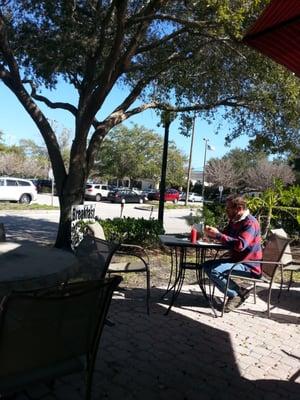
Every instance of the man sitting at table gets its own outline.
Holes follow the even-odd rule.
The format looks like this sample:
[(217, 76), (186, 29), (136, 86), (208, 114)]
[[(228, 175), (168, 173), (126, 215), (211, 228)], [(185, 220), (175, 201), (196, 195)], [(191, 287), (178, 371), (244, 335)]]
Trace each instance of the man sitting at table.
[[(220, 231), (216, 227), (205, 226), (205, 234), (209, 237), (217, 240), (229, 248), (229, 258), (225, 258), (206, 262), (203, 265), (205, 271), (213, 283), (224, 293), (227, 282), (226, 272), (228, 272), (234, 264), (240, 262), (234, 269), (245, 276), (256, 277), (261, 277), (261, 265), (259, 262), (262, 258), (261, 238), (260, 227), (258, 222), (254, 216), (252, 216), (247, 208), (246, 200), (240, 195), (228, 197), (226, 201), (226, 213), (229, 221), (224, 230)], [(228, 290), (228, 300), (224, 311), (229, 312), (240, 306), (249, 295), (249, 290), (239, 287), (236, 282), (230, 279)], [(254, 263), (247, 264), (247, 261), (258, 261)]]

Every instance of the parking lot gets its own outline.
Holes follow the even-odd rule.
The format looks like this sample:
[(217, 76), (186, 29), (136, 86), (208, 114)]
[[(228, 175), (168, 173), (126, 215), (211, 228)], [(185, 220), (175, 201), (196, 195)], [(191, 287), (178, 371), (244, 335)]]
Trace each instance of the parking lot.
[[(41, 243), (47, 237), (47, 242), (51, 237), (51, 241), (55, 241), (59, 219), (59, 210), (50, 210), (6, 211), (4, 210), (0, 212), (1, 223), (3, 222), (8, 233), (11, 231), (16, 235), (24, 238), (33, 239)], [(165, 209), (164, 218), (164, 226), (166, 233), (180, 233), (187, 232), (191, 229), (187, 224), (185, 218), (191, 211), (185, 208), (177, 209)], [(147, 204), (124, 204), (123, 217), (145, 218), (146, 219), (153, 218), (157, 219), (158, 215), (158, 208), (153, 208)], [(102, 219), (120, 217), (121, 213), (121, 205), (102, 201), (98, 203), (87, 201), (84, 204), (96, 204), (96, 215)], [(39, 194), (36, 203), (41, 204), (59, 206), (58, 197), (44, 194)], [(35, 230), (30, 230), (33, 223), (35, 226)]]

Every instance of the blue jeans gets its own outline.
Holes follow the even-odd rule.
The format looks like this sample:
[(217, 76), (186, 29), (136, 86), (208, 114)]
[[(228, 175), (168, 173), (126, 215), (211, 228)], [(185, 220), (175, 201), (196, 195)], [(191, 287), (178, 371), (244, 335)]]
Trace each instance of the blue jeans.
[[(211, 280), (217, 287), (220, 291), (224, 293), (226, 288), (227, 280), (227, 273), (232, 267), (235, 263), (231, 262), (227, 259), (219, 259), (217, 260), (211, 260), (204, 262), (202, 266), (203, 266), (204, 270)], [(247, 277), (252, 277), (251, 271), (250, 267), (241, 263), (235, 265), (234, 271), (239, 271), (239, 275)], [(234, 297), (239, 295), (239, 286), (232, 280), (230, 280), (227, 293), (228, 297)]]

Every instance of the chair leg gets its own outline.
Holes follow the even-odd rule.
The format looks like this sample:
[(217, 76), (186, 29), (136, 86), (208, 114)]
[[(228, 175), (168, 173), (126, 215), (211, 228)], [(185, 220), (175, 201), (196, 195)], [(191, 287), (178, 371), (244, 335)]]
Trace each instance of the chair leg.
[(221, 317), (223, 317), (226, 303), (227, 293), (229, 285), (229, 281), (230, 275), (227, 279), (226, 287), (224, 293), (223, 305), (222, 308)]
[(211, 301), (214, 299), (215, 289), (215, 285), (213, 283), (212, 284), (210, 280), (208, 280), (209, 292), (209, 294)]
[(254, 304), (256, 304), (257, 297), (256, 292), (256, 282), (254, 282)]
[(267, 313), (269, 319), (270, 317), (270, 309), (271, 297), (272, 287), (275, 277), (275, 273), (274, 273), (271, 279), (269, 287), (268, 295), (267, 308)]
[(289, 291), (293, 281), (293, 275), (294, 271), (291, 271), (290, 277), (288, 285), (288, 289), (287, 290)]
[[(86, 373), (86, 391), (85, 400), (89, 400), (91, 399), (92, 391), (93, 373), (93, 369), (91, 365), (88, 365), (88, 367)], [(94, 363), (95, 361), (96, 360), (91, 361)]]
[(146, 299), (147, 313), (149, 316), (150, 312), (150, 307), (149, 303), (150, 299), (150, 272), (148, 268), (147, 267), (146, 274)]
[(278, 296), (278, 301), (279, 303), (280, 299), (282, 291), (284, 281), (283, 278), (283, 269), (281, 265), (280, 270), (281, 277), (280, 284), (280, 288)]

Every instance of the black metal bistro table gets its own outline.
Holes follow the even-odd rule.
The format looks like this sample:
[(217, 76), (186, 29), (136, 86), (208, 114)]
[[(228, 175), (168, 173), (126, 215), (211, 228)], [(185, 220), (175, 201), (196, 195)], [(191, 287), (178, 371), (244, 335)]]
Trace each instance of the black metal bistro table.
[[(164, 296), (172, 290), (172, 297), (168, 308), (165, 314), (168, 314), (180, 292), (184, 281), (186, 270), (195, 270), (198, 283), (203, 295), (207, 301), (216, 317), (217, 315), (210, 298), (207, 294), (205, 288), (205, 282), (204, 271), (201, 266), (206, 259), (208, 249), (209, 250), (215, 250), (214, 258), (217, 257), (218, 251), (228, 248), (220, 243), (209, 241), (198, 240), (195, 244), (191, 242), (189, 237), (185, 237), (184, 235), (159, 235), (160, 242), (163, 245), (170, 248), (171, 256), (171, 268), (169, 282)], [(191, 261), (188, 260), (188, 250), (194, 249), (194, 259)]]
[(7, 295), (13, 291), (19, 291), (39, 289), (57, 285), (70, 279), (76, 277), (80, 270), (79, 260), (72, 253), (58, 249), (37, 245), (35, 242), (25, 241), (16, 242), (12, 241), (0, 242), (0, 297)]

